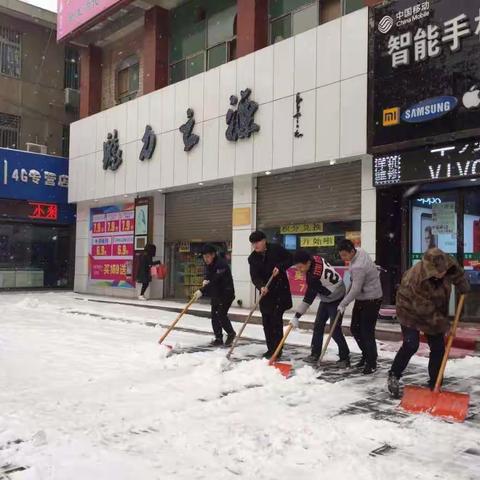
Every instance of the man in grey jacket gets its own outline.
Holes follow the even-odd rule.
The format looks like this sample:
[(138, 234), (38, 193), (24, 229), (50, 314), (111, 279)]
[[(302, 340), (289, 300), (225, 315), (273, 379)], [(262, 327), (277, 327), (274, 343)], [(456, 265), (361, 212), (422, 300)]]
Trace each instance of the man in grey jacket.
[(362, 358), (356, 367), (363, 368), (363, 374), (372, 374), (377, 368), (377, 347), (375, 337), (375, 328), (383, 296), (378, 269), (368, 254), (360, 248), (356, 249), (350, 240), (343, 240), (339, 246), (339, 254), (344, 262), (350, 262), (349, 269), (351, 280), (351, 285), (347, 294), (340, 303), (338, 309), (342, 314), (351, 302), (355, 301), (353, 309), (351, 324), (351, 331), (362, 353)]

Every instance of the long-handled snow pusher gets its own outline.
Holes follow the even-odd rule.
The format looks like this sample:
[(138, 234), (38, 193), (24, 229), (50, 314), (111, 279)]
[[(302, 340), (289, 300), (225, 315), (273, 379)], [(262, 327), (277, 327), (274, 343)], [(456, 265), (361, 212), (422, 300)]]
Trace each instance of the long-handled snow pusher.
[[(239, 332), (236, 336), (233, 343), (230, 348), (226, 356), (227, 359), (230, 359), (231, 355), (242, 335), (248, 323), (249, 323), (263, 296), (261, 294), (258, 299), (250, 311)], [(273, 280), (273, 274), (269, 279), (265, 287), (268, 288)]]
[[(162, 344), (165, 339), (175, 327), (178, 322), (182, 317), (188, 310), (190, 307), (195, 301), (195, 297), (193, 297), (184, 308), (177, 316), (176, 318), (161, 337), (157, 343)], [(165, 345), (165, 347), (169, 349), (171, 351), (174, 347), (170, 345)]]
[(276, 360), (285, 343), (288, 336), (293, 329), (293, 325), (289, 325), (285, 332), (283, 337), (276, 349), (274, 353), (270, 359), (269, 364), (270, 366), (274, 366), (276, 368), (280, 371), (282, 375), (288, 378), (290, 374), (292, 369), (292, 365), (288, 363), (276, 362)]
[(405, 410), (412, 413), (428, 413), (434, 416), (444, 417), (444, 418), (461, 422), (465, 420), (468, 410), (470, 396), (468, 394), (444, 391), (440, 391), (440, 386), (442, 382), (446, 365), (464, 304), (465, 296), (461, 295), (458, 304), (455, 317), (447, 343), (445, 352), (433, 392), (432, 389), (415, 386), (405, 386), (404, 393), (401, 403), (401, 407)]
[(340, 319), (342, 315), (343, 314), (339, 311), (338, 310), (333, 323), (334, 324), (330, 324), (329, 334), (321, 352), (321, 354), (317, 362), (317, 368), (319, 368), (323, 359), (325, 355), (329, 344), (335, 330)]

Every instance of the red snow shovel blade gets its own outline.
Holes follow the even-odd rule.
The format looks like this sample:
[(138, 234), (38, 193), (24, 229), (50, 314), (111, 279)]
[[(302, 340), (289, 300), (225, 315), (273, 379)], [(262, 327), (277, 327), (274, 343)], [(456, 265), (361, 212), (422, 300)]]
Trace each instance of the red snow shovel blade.
[(270, 364), (270, 365), (279, 370), (282, 375), (286, 378), (290, 376), (292, 369), (292, 365), (290, 364), (278, 362), (275, 362)]
[(468, 394), (459, 393), (444, 391), (435, 392), (427, 388), (415, 386), (405, 386), (404, 393), (400, 406), (406, 411), (412, 413), (428, 413), (432, 415), (460, 422), (464, 421), (468, 412), (469, 398)]

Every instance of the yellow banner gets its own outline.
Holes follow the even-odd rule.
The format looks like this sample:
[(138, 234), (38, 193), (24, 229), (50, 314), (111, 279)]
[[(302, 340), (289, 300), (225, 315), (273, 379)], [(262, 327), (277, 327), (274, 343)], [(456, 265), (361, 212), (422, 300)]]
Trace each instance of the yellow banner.
[(331, 247), (335, 246), (335, 236), (331, 235), (325, 235), (321, 236), (300, 237), (300, 247)]
[(319, 233), (323, 232), (323, 223), (310, 223), (306, 224), (285, 225), (280, 227), (280, 234), (292, 234), (315, 233)]

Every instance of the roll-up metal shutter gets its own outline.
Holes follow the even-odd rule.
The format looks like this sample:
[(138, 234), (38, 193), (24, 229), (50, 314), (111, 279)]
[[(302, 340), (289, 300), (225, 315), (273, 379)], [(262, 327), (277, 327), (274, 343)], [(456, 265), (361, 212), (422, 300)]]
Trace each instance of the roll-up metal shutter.
[(232, 219), (233, 189), (232, 184), (226, 184), (183, 191), (166, 193), (165, 216), (166, 242), (189, 241), (199, 241), (210, 242), (231, 240), (232, 234)]
[(257, 228), (273, 227), (278, 225), (308, 222), (324, 222), (347, 221), (361, 219), (361, 161), (356, 161), (350, 163), (314, 168), (282, 174), (259, 177), (257, 183)]

